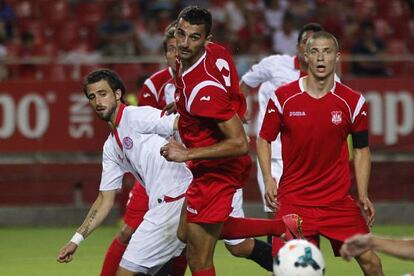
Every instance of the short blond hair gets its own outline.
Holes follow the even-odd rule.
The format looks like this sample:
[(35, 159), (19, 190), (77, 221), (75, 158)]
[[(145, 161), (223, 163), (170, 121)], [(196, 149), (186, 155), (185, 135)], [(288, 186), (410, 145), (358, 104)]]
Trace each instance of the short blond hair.
[(331, 39), (334, 43), (335, 48), (338, 53), (339, 49), (339, 44), (335, 36), (328, 32), (324, 31), (320, 31), (313, 33), (313, 34), (308, 40), (306, 44), (306, 52), (309, 52), (311, 43), (314, 41), (312, 40), (321, 39), (319, 38), (326, 39)]

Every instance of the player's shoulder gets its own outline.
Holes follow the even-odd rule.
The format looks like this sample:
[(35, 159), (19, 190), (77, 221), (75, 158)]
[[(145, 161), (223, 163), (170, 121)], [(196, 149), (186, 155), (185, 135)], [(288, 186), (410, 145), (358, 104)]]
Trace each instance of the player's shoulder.
[(291, 96), (302, 92), (302, 90), (300, 86), (300, 79), (290, 82), (286, 83), (277, 88), (276, 91), (277, 95), (281, 97), (287, 98)]
[(161, 117), (161, 113), (162, 111), (158, 109), (151, 106), (127, 106), (126, 108), (125, 106), (123, 113), (123, 117), (125, 117), (125, 120), (129, 122), (134, 121), (138, 121), (153, 117)]
[(271, 55), (264, 58), (260, 61), (260, 63), (265, 64), (267, 64), (275, 66), (288, 66), (293, 67), (294, 65), (294, 57), (288, 55), (284, 55), (274, 54), (276, 55)]
[(166, 67), (166, 68), (160, 70), (151, 75), (147, 80), (151, 80), (153, 83), (157, 83), (164, 82), (164, 80), (168, 80), (172, 78), (173, 77), (172, 74), (170, 67)]
[(340, 82), (336, 81), (335, 84), (335, 88), (334, 93), (342, 98), (343, 98), (348, 101), (348, 100), (353, 101), (357, 101), (361, 98), (362, 94), (360, 91), (353, 89), (350, 87)]
[(210, 42), (206, 44), (205, 47), (207, 53), (215, 55), (219, 55), (224, 53), (229, 54), (229, 52), (224, 46), (219, 44), (215, 42)]

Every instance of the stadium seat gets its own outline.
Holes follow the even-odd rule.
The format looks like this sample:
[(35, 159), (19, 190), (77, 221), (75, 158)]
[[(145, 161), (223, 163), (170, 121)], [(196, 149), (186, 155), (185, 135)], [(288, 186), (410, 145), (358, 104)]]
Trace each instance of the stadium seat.
[(92, 2), (82, 2), (77, 4), (76, 9), (76, 19), (83, 24), (89, 26), (95, 26), (104, 19), (104, 8), (103, 4), (99, 4)]
[(40, 5), (42, 16), (42, 18), (47, 21), (48, 24), (54, 24), (62, 22), (66, 23), (71, 14), (70, 13), (70, 7), (68, 1), (64, 0), (58, 0), (54, 1), (42, 1), (44, 2)]

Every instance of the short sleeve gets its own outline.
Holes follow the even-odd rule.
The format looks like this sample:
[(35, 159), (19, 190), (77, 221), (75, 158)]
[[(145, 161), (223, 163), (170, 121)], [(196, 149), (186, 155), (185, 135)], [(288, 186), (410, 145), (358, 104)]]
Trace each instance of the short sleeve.
[(274, 65), (271, 65), (276, 62), (274, 61), (275, 57), (271, 56), (261, 60), (260, 62), (252, 66), (250, 70), (247, 73), (242, 76), (242, 81), (251, 87), (258, 87), (260, 84), (265, 82), (271, 80), (273, 76), (272, 73), (272, 68), (274, 68)]
[(272, 97), (269, 101), (267, 106), (266, 111), (264, 118), (259, 135), (260, 135), (260, 137), (269, 142), (276, 140), (277, 137), (279, 133), (282, 120), (282, 115), (280, 111), (277, 107), (275, 103), (276, 99), (276, 97)]
[(127, 111), (131, 112), (128, 116), (128, 122), (131, 127), (136, 131), (143, 134), (157, 134), (165, 138), (171, 137), (174, 133), (174, 122), (178, 114), (172, 114), (167, 116), (162, 114), (164, 113), (160, 110), (149, 106), (142, 107), (134, 107)]
[(358, 102), (353, 115), (353, 121), (351, 129), (352, 134), (353, 133), (360, 132), (369, 130), (368, 129), (368, 109), (367, 105), (363, 96), (361, 95)]
[(141, 106), (151, 106), (157, 108), (159, 108), (157, 96), (155, 88), (151, 80), (147, 79), (141, 89), (139, 96), (138, 105)]
[(210, 81), (206, 81), (208, 82), (204, 82), (205, 86), (199, 89), (195, 88), (191, 94), (186, 107), (188, 112), (195, 116), (205, 117), (220, 120), (229, 120), (236, 114), (233, 107), (228, 93), (224, 87), (217, 83)]
[(120, 189), (122, 185), (122, 180), (124, 172), (119, 165), (115, 160), (114, 153), (111, 152), (111, 144), (108, 139), (104, 146), (102, 162), (102, 171), (101, 180), (99, 188), (100, 191), (104, 191), (115, 190)]

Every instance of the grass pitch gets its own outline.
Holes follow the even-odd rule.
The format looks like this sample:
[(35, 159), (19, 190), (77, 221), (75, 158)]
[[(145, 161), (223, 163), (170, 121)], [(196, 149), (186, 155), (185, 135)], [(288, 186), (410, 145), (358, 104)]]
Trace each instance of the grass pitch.
[[(76, 253), (73, 261), (68, 264), (60, 264), (56, 262), (57, 252), (71, 237), (76, 228), (0, 228), (0, 276), (69, 276), (98, 275), (106, 250), (114, 235), (118, 231), (118, 227), (103, 227), (98, 229), (86, 240), (82, 244)], [(251, 261), (230, 256), (220, 240), (216, 249), (215, 260), (217, 275), (232, 276), (271, 275)], [(322, 240), (322, 249), (327, 265), (326, 276), (347, 276), (362, 275), (355, 261), (349, 263), (333, 256), (328, 241)], [(400, 260), (381, 254), (385, 275), (399, 276), (409, 272), (414, 272), (414, 263)], [(409, 226), (376, 226), (372, 231), (377, 234), (398, 237), (414, 236), (414, 225)], [(187, 269), (187, 275), (191, 275)]]

